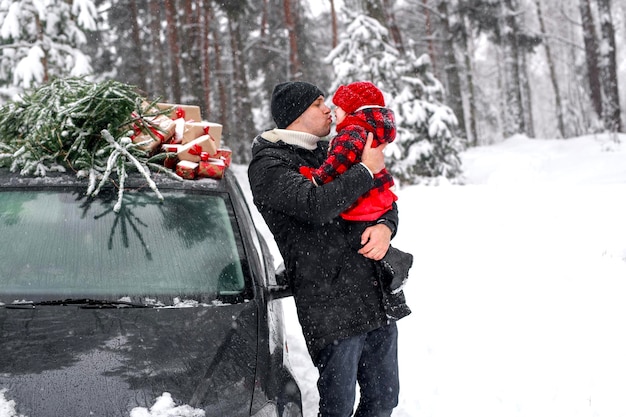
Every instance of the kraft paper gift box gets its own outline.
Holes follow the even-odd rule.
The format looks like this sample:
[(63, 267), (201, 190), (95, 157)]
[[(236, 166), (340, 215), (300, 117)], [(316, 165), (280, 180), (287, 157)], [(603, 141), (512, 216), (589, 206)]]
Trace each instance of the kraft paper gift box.
[(184, 144), (178, 149), (177, 155), (180, 160), (186, 160), (194, 162), (199, 162), (201, 159), (201, 153), (206, 153), (210, 155), (215, 154), (217, 149), (216, 144), (212, 137), (209, 135), (204, 135), (186, 144)]
[(219, 179), (223, 177), (226, 166), (224, 160), (216, 158), (207, 158), (202, 160), (198, 164), (198, 177), (202, 177)]
[(136, 123), (133, 127), (135, 133), (131, 138), (134, 143), (148, 142), (141, 146), (144, 150), (152, 152), (159, 148), (160, 145), (169, 141), (174, 136), (176, 128), (176, 125), (173, 120), (166, 116), (162, 115), (152, 116), (144, 117), (145, 125), (150, 132), (142, 131), (141, 127)]
[(195, 179), (198, 172), (198, 168), (199, 164), (195, 162), (188, 161), (182, 160), (184, 161), (179, 161), (176, 165), (176, 174), (185, 179)]
[(156, 138), (146, 133), (142, 133), (131, 136), (133, 143), (138, 144), (142, 144), (138, 147), (150, 153), (152, 153), (160, 147), (161, 143), (160, 138), (156, 137)]
[(175, 170), (177, 164), (179, 160), (176, 154), (182, 145), (178, 144), (163, 144), (160, 149), (164, 152), (169, 153), (163, 161), (163, 165), (168, 168)]
[(226, 148), (218, 148), (216, 153), (214, 154), (216, 155), (211, 155), (211, 157), (218, 158), (224, 160), (226, 167), (229, 167), (232, 160), (232, 152), (230, 149)]
[(222, 135), (222, 125), (217, 123), (203, 121), (199, 122), (185, 122), (182, 139), (183, 144), (187, 143), (201, 136), (208, 134), (212, 136), (216, 143), (216, 147), (219, 147)]
[(170, 112), (166, 114), (172, 119), (177, 119), (181, 118), (188, 121), (194, 121), (198, 122), (202, 120), (200, 107), (195, 105), (189, 105), (166, 103), (157, 103), (156, 105), (159, 110), (170, 110)]

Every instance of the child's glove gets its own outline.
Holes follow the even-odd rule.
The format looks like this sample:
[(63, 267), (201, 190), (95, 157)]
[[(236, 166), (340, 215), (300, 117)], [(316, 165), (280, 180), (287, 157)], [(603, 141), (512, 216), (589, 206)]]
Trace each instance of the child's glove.
[(301, 166), (299, 169), (300, 174), (306, 177), (307, 179), (312, 180), (312, 168), (307, 166)]

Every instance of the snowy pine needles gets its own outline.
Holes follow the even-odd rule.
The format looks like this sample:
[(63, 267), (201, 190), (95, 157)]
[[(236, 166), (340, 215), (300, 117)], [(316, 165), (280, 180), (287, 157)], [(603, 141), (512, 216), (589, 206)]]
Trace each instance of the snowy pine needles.
[(7, 104), (0, 108), (0, 166), (9, 167), (12, 172), (18, 172), (22, 175), (45, 176), (48, 171), (75, 171), (78, 177), (89, 177), (88, 195), (96, 195), (104, 183), (114, 178), (118, 181), (119, 194), (115, 212), (120, 209), (124, 191), (124, 182), (128, 170), (138, 171), (145, 179), (158, 198), (162, 197), (150, 175), (150, 169), (163, 170), (162, 166), (149, 157), (146, 151), (130, 140), (133, 125), (151, 134), (154, 127), (145, 117), (147, 112), (152, 116), (159, 113), (152, 102), (148, 107), (133, 86), (113, 81), (94, 83), (78, 77), (58, 79), (23, 94), (19, 100)]

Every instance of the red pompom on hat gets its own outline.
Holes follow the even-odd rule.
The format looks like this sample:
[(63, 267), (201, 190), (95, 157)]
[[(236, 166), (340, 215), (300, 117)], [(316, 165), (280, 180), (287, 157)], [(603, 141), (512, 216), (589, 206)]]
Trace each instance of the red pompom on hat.
[(333, 97), (332, 102), (337, 106), (342, 108), (348, 114), (352, 113), (362, 106), (385, 106), (384, 98), (382, 93), (373, 83), (365, 81), (360, 81), (345, 85), (347, 86), (341, 85), (337, 90)]

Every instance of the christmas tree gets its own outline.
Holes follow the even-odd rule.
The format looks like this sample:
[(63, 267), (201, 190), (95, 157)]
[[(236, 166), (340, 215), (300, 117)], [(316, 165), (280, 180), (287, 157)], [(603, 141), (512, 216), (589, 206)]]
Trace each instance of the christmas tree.
[(133, 86), (113, 81), (93, 83), (81, 78), (60, 78), (36, 88), (28, 90), (18, 99), (0, 107), (0, 165), (24, 175), (44, 176), (50, 171), (75, 171), (77, 176), (90, 178), (87, 194), (96, 195), (105, 183), (114, 176), (118, 183), (119, 193), (115, 211), (120, 210), (124, 189), (124, 182), (130, 169), (138, 171), (158, 196), (163, 199), (150, 176), (150, 170), (160, 171), (180, 180), (171, 170), (164, 168), (161, 162), (165, 154), (150, 155), (145, 149), (144, 142), (133, 143), (131, 137), (138, 131), (146, 133), (152, 138), (160, 129), (151, 122), (156, 116), (165, 113), (139, 95)]

